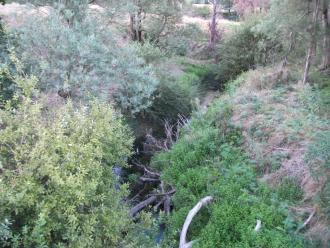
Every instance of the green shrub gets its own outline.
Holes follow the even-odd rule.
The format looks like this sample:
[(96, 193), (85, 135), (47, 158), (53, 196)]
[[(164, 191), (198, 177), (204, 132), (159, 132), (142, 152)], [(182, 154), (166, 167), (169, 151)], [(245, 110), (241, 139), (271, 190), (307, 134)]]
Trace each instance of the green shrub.
[(129, 131), (109, 105), (95, 102), (88, 106), (74, 106), (70, 102), (58, 107), (53, 111), (47, 110), (41, 100), (33, 101), (30, 97), (32, 92), (35, 100), (38, 94), (31, 91), (35, 82), (34, 78), (26, 79), (20, 78), (16, 83), (21, 87), (24, 94), (19, 96), (21, 100), (16, 109), (0, 110), (0, 222), (0, 232), (6, 232), (7, 239), (0, 238), (0, 247), (10, 243), (10, 247), (118, 247), (124, 238), (122, 233), (128, 233), (134, 227), (128, 215), (127, 207), (122, 202), (127, 193), (125, 185), (120, 186), (112, 171), (114, 165), (126, 166), (126, 159), (131, 155), (132, 139)]
[(150, 119), (153, 122), (158, 125), (165, 120), (172, 122), (177, 120), (179, 114), (188, 117), (191, 113), (193, 107), (193, 103), (192, 98), (194, 94), (192, 91), (193, 87), (191, 88), (187, 85), (180, 85), (179, 80), (164, 78), (158, 86), (156, 91), (154, 95), (154, 99), (153, 103), (145, 112), (146, 118)]
[(303, 196), (303, 192), (298, 182), (293, 178), (283, 178), (281, 182), (277, 189), (277, 194), (279, 199), (282, 201), (296, 202), (297, 201), (302, 200)]
[(211, 12), (209, 7), (208, 6), (204, 6), (202, 7), (193, 7), (193, 14), (194, 16), (201, 17), (205, 19), (209, 18), (211, 16)]
[[(199, 247), (284, 247), (302, 247), (302, 243), (293, 239), (284, 225), (286, 214), (279, 206), (271, 191), (264, 186), (257, 182), (254, 167), (241, 148), (242, 138), (240, 130), (232, 126), (230, 122), (233, 107), (223, 100), (219, 100), (211, 106), (208, 112), (203, 115), (195, 114), (188, 126), (184, 129), (182, 136), (170, 151), (158, 154), (153, 158), (152, 165), (162, 171), (162, 177), (165, 182), (175, 187), (176, 193), (173, 198), (174, 209), (167, 221), (167, 235), (164, 243), (164, 247), (176, 247), (179, 233), (188, 212), (199, 200), (207, 195), (211, 195), (216, 199), (213, 203), (199, 213), (193, 221), (189, 230), (188, 240), (198, 240), (194, 246)], [(262, 230), (257, 234), (254, 230), (257, 220), (262, 220)]]
[(187, 55), (187, 54), (190, 50), (190, 46), (201, 39), (204, 35), (203, 32), (197, 25), (193, 24), (187, 24), (189, 25), (179, 26), (175, 27), (169, 35), (163, 39), (159, 40), (157, 44), (161, 49), (167, 51), (167, 53), (172, 54), (183, 56)]
[(202, 73), (197, 73), (186, 69), (184, 74), (176, 77), (167, 76), (163, 70), (159, 72), (160, 83), (154, 95), (153, 105), (145, 111), (146, 116), (152, 119), (156, 124), (165, 120), (171, 121), (176, 121), (179, 114), (184, 116), (189, 117), (192, 111), (197, 98), (201, 97), (203, 93), (203, 89), (201, 83), (202, 77)]
[(256, 28), (259, 22), (259, 19), (253, 19), (238, 27), (234, 34), (218, 46), (218, 51), (219, 61), (217, 71), (217, 80), (220, 85), (236, 78), (241, 73), (257, 66), (258, 65), (265, 65), (274, 60), (273, 55), (277, 53), (281, 48), (280, 43), (276, 40), (269, 38), (265, 33), (259, 32)]
[(201, 91), (214, 90), (218, 90), (223, 88), (221, 84), (220, 86), (216, 79), (216, 66), (212, 65), (213, 64), (199, 65), (189, 64), (185, 64), (185, 69), (183, 70), (187, 73), (190, 73), (195, 75), (198, 76), (200, 83), (199, 83)]
[(144, 59), (147, 64), (154, 63), (155, 63), (161, 60), (165, 55), (159, 48), (149, 41), (145, 41), (144, 43), (140, 43), (136, 42), (133, 46), (136, 48), (136, 52), (138, 56)]
[(9, 57), (10, 57), (8, 49), (8, 38), (7, 33), (3, 27), (3, 25), (0, 18), (0, 73), (0, 108), (2, 108), (8, 100), (12, 99), (16, 87), (15, 83), (11, 77), (10, 69), (11, 69), (9, 64), (8, 66)]
[[(127, 45), (123, 46), (116, 45), (118, 42), (112, 32), (108, 30), (104, 16), (85, 16), (80, 20), (75, 19), (73, 25), (67, 25), (63, 20), (62, 12), (57, 9), (53, 9), (48, 16), (31, 16), (21, 25), (16, 30), (18, 41), (17, 51), (29, 71), (35, 75), (40, 75), (38, 87), (44, 92), (56, 92), (64, 90), (70, 93), (72, 99), (85, 100), (90, 100), (90, 96), (107, 101), (114, 98), (120, 108), (126, 113), (134, 115), (152, 105), (152, 96), (159, 82), (155, 76), (154, 69), (141, 58), (137, 54), (136, 46)], [(75, 1), (70, 1), (66, 3), (79, 9), (79, 4)]]
[(7, 65), (2, 64), (2, 66), (0, 63), (0, 108), (3, 108), (7, 101), (12, 99), (14, 95), (14, 93), (16, 89), (16, 85), (12, 78), (11, 78), (9, 70)]

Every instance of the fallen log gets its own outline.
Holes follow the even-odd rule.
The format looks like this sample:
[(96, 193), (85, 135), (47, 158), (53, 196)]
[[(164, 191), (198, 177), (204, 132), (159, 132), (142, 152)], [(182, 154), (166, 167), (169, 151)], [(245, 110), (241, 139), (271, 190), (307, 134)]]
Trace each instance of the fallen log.
[(187, 233), (190, 225), (195, 215), (199, 212), (201, 208), (207, 205), (213, 201), (213, 197), (211, 196), (207, 196), (199, 201), (194, 207), (194, 208), (190, 210), (187, 216), (182, 229), (180, 237), (180, 243), (179, 248), (191, 248), (193, 243), (196, 241), (187, 242), (186, 239)]
[(160, 179), (155, 178), (151, 178), (143, 177), (144, 176), (140, 177), (140, 179), (141, 181), (147, 183), (145, 182), (157, 183), (155, 182), (159, 183), (160, 181)]
[(152, 196), (150, 197), (136, 205), (132, 208), (131, 208), (130, 212), (130, 216), (132, 216), (133, 217), (143, 209), (157, 200), (157, 197), (156, 196)]
[(151, 196), (166, 196), (171, 195), (175, 193), (176, 193), (176, 189), (173, 189), (167, 192), (163, 193), (162, 193), (148, 194)]

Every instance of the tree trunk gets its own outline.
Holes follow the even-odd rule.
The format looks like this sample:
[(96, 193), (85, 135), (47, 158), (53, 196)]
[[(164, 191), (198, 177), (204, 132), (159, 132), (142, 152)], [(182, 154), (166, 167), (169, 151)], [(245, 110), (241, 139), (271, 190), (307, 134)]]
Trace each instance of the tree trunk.
[(130, 213), (130, 217), (131, 216), (133, 217), (143, 209), (149, 205), (153, 203), (157, 200), (157, 197), (156, 196), (152, 196), (150, 197), (144, 201), (139, 203), (140, 204), (135, 205), (132, 209), (131, 207)]
[(131, 39), (134, 41), (142, 42), (143, 41), (142, 32), (142, 9), (139, 5), (139, 2), (137, 2), (138, 9), (135, 13), (131, 13), (130, 16), (130, 23), (129, 27), (130, 31)]
[(327, 0), (324, 0), (323, 5), (323, 12), (322, 10), (323, 20), (324, 35), (323, 42), (323, 53), (322, 64), (321, 69), (326, 69), (330, 67), (330, 8), (329, 4)]
[(209, 43), (209, 49), (212, 50), (214, 49), (215, 44), (219, 38), (219, 33), (217, 29), (217, 25), (218, 5), (217, 0), (213, 0), (209, 2), (212, 3), (213, 6), (213, 10), (211, 22), (209, 25), (210, 36)]
[(310, 39), (309, 45), (308, 47), (306, 60), (304, 74), (302, 82), (304, 85), (307, 82), (310, 68), (312, 60), (315, 56), (316, 43), (317, 37), (316, 38), (317, 30), (317, 23), (320, 6), (320, 0), (315, 0), (315, 7), (314, 9), (312, 22), (310, 28), (309, 27)]
[(130, 35), (132, 40), (135, 41), (136, 39), (135, 24), (135, 19), (134, 14), (130, 14)]

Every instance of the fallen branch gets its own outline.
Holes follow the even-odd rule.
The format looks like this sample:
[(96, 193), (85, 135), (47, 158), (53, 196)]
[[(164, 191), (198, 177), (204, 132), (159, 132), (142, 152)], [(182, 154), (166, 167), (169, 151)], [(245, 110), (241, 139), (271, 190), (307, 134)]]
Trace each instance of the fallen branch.
[(171, 199), (169, 195), (167, 195), (163, 198), (165, 198), (164, 205), (164, 211), (166, 215), (169, 215), (170, 214), (171, 206)]
[(297, 234), (300, 230), (301, 230), (305, 228), (309, 223), (315, 214), (316, 212), (316, 210), (314, 209), (308, 218), (303, 224), (303, 225), (299, 227), (296, 231)]
[(261, 221), (259, 220), (257, 220), (257, 222), (256, 226), (254, 230), (257, 232), (259, 232), (261, 228)]
[(187, 243), (186, 238), (189, 226), (191, 223), (195, 215), (199, 212), (201, 208), (207, 205), (212, 202), (213, 198), (214, 197), (208, 196), (199, 201), (194, 207), (194, 208), (190, 210), (187, 216), (182, 229), (180, 237), (180, 243), (179, 248), (188, 248), (192, 247), (193, 241)]
[(158, 210), (163, 203), (164, 205), (165, 200), (164, 196), (155, 206), (156, 207), (154, 208)]
[(130, 199), (127, 200), (127, 202), (132, 202), (140, 196), (146, 189), (145, 184), (144, 186), (135, 196)]
[(139, 212), (143, 209), (157, 200), (157, 197), (156, 196), (152, 196), (147, 199), (134, 206), (130, 211), (130, 215), (133, 217)]
[(143, 182), (155, 182), (153, 183), (157, 182), (160, 182), (160, 179), (154, 178), (140, 177), (140, 180)]
[(148, 168), (137, 161), (132, 161), (132, 164), (144, 170), (145, 173), (151, 176), (156, 177), (160, 177), (160, 174), (156, 172), (154, 172), (149, 169)]
[(173, 189), (167, 192), (155, 194), (150, 194), (150, 196), (166, 196), (171, 195), (175, 193), (176, 193), (176, 189)]

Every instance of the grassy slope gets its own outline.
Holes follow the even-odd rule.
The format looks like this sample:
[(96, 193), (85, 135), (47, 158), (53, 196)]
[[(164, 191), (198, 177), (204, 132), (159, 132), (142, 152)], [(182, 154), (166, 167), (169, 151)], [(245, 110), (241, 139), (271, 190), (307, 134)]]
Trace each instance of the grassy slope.
[[(323, 184), (313, 178), (304, 156), (314, 141), (315, 133), (328, 131), (327, 111), (321, 111), (320, 106), (325, 106), (325, 102), (315, 102), (318, 91), (313, 91), (310, 86), (303, 86), (296, 83), (297, 79), (294, 73), (285, 73), (283, 78), (276, 78), (275, 68), (261, 68), (244, 74), (228, 86), (227, 93), (213, 103), (206, 114), (196, 113), (180, 139), (170, 152), (160, 154), (154, 158), (153, 165), (163, 170), (164, 180), (176, 187), (177, 192), (173, 200), (175, 207), (173, 214), (168, 221), (168, 231), (165, 247), (175, 247), (178, 234), (187, 213), (199, 199), (207, 195), (213, 195), (216, 200), (209, 208), (202, 211), (192, 224), (189, 235), (190, 240), (198, 238), (197, 247), (313, 247), (320, 247), (320, 243), (314, 241), (320, 238), (313, 237), (313, 243), (304, 244), (300, 237), (294, 234), (313, 209), (317, 209), (316, 217), (309, 223), (312, 227), (308, 234), (311, 238), (316, 233), (321, 234), (325, 248), (327, 244), (327, 229), (323, 210), (315, 199)], [(261, 233), (256, 234), (252, 231), (258, 218), (264, 223)], [(274, 186), (270, 188), (262, 182), (267, 182)], [(314, 159), (320, 159), (317, 155)]]
[[(316, 72), (312, 73), (312, 82), (316, 86), (304, 85), (299, 84), (301, 72), (292, 68), (286, 72), (283, 78), (276, 78), (276, 68), (261, 68), (244, 75), (245, 79), (243, 83), (234, 94), (232, 99), (234, 106), (233, 122), (243, 130), (245, 141), (245, 148), (256, 165), (259, 176), (263, 180), (274, 186), (281, 185), (288, 179), (295, 182), (303, 192), (303, 198), (290, 209), (292, 215), (298, 223), (302, 224), (315, 209), (316, 214), (309, 224), (310, 229), (306, 233), (308, 237), (312, 238), (316, 245), (321, 246), (317, 242), (322, 242), (324, 247), (329, 247), (330, 242), (329, 217), (328, 209), (324, 205), (329, 204), (329, 192), (325, 192), (329, 179), (329, 167), (325, 167), (329, 164), (330, 116), (329, 106), (330, 79)], [(322, 145), (319, 139), (320, 135), (327, 145)]]

